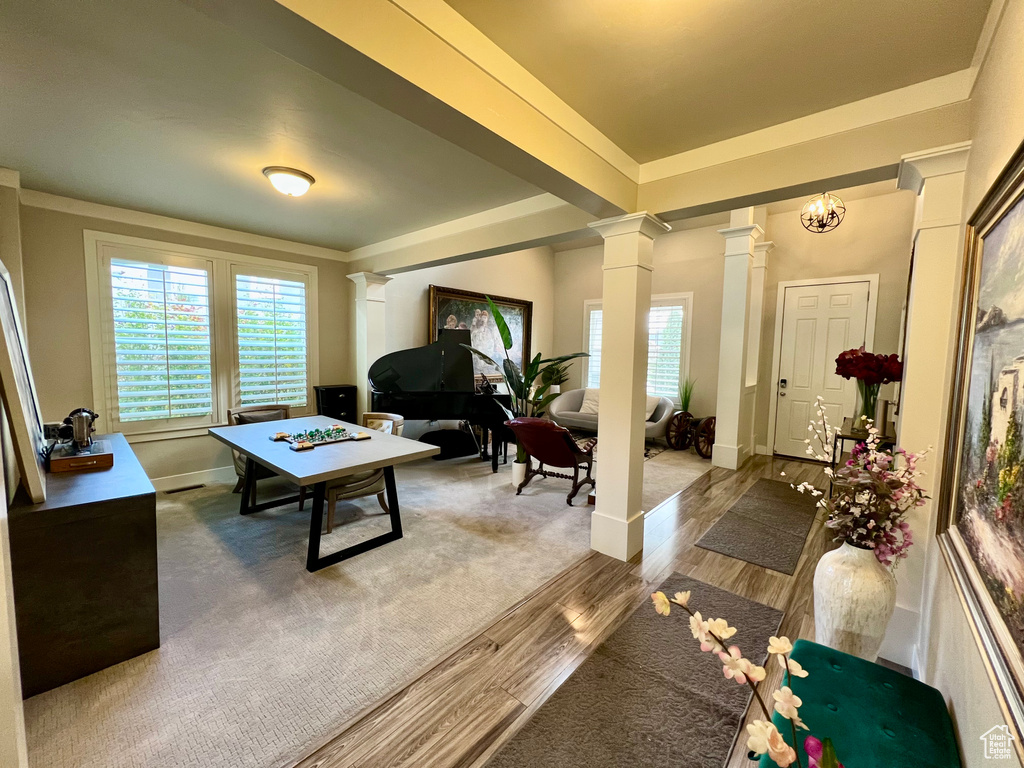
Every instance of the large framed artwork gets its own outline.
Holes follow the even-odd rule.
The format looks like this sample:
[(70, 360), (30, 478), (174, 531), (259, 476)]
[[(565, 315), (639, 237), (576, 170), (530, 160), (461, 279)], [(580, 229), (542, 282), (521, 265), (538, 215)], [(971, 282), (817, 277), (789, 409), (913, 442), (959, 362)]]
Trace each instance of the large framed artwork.
[(45, 475), (41, 453), (45, 445), (42, 418), (14, 296), (10, 274), (4, 265), (0, 263), (0, 347), (0, 392), (10, 425), (18, 467), (25, 489), (33, 503), (45, 501)]
[[(500, 335), (487, 302), (487, 294), (429, 285), (429, 342), (437, 341), (440, 329), (462, 329), (471, 331), (471, 345), (500, 362), (505, 355)], [(500, 310), (512, 334), (513, 346), (507, 353), (521, 370), (530, 358), (530, 345), (532, 325), (532, 302), (488, 294)], [(502, 382), (503, 378), (500, 373), (473, 355), (474, 379), (482, 375), (494, 382)]]
[(1024, 148), (1023, 144), (969, 221), (967, 229), (957, 361), (955, 369), (942, 485), (939, 497), (939, 540), (963, 603), (968, 612), (1009, 726), (1016, 730), (1014, 744), (1024, 759), (1024, 513), (1024, 250)]

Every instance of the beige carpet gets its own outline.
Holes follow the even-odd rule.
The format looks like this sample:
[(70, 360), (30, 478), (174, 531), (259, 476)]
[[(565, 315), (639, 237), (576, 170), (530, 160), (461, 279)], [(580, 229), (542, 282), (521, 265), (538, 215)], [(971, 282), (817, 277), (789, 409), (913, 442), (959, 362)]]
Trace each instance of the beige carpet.
[[(237, 498), (226, 484), (158, 497), (162, 648), (25, 702), (32, 765), (53, 768), (278, 766), (320, 744), (347, 720), (390, 691), (405, 685), (423, 669), (589, 551), (589, 508), (581, 498), (573, 508), (564, 504), (565, 481), (539, 481), (516, 499), (509, 485), (509, 466), (492, 476), (488, 464), (469, 459), (441, 463), (428, 460), (397, 470), (405, 538), (312, 575), (303, 569), (309, 515), (288, 507), (244, 517), (237, 515)], [(339, 518), (353, 520), (324, 539), (325, 552), (382, 531), (387, 524), (372, 499), (348, 506)], [(646, 463), (653, 493), (669, 495), (691, 481), (697, 468), (668, 451)]]

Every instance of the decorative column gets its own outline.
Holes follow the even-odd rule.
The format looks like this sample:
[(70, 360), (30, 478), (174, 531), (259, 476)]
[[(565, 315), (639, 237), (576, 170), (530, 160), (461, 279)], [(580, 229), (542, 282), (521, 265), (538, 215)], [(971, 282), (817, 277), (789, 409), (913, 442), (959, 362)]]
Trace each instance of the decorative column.
[(602, 220), (589, 225), (604, 237), (602, 351), (599, 414), (599, 487), (596, 506), (592, 516), (591, 547), (598, 551), (624, 561), (642, 550), (644, 515), (642, 504), (646, 389), (648, 354), (648, 322), (651, 300), (654, 236), (670, 230), (669, 226), (644, 211)]
[(908, 515), (916, 542), (901, 565), (897, 585), (897, 607), (881, 649), (884, 657), (911, 667), (915, 661), (910, 655), (918, 644), (926, 564), (936, 543), (934, 533), (937, 524), (935, 499), (941, 479), (948, 404), (955, 350), (950, 340), (956, 337), (961, 279), (963, 200), (965, 178), (970, 142), (966, 142), (902, 157), (897, 185), (918, 195), (913, 234), (914, 255), (905, 328), (906, 355), (897, 430), (900, 446), (917, 453), (931, 446), (933, 450), (920, 465), (926, 473), (931, 499)]
[(368, 367), (385, 353), (386, 340), (385, 333), (385, 285), (393, 278), (370, 272), (361, 272), (346, 276), (356, 284), (355, 309), (356, 372), (356, 382), (358, 389), (359, 417), (371, 408), (367, 379)]
[(712, 465), (737, 470), (752, 450), (749, 437), (741, 435), (743, 400), (747, 374), (746, 367), (748, 301), (751, 279), (750, 273), (756, 239), (763, 234), (763, 228), (754, 222), (754, 208), (732, 210), (729, 228), (718, 230), (726, 239), (718, 384), (716, 414), (716, 435), (712, 458)]
[(751, 263), (749, 301), (749, 311), (746, 368), (746, 386), (756, 386), (758, 377), (762, 332), (764, 293), (768, 255), (775, 247), (773, 240), (754, 244), (754, 251)]

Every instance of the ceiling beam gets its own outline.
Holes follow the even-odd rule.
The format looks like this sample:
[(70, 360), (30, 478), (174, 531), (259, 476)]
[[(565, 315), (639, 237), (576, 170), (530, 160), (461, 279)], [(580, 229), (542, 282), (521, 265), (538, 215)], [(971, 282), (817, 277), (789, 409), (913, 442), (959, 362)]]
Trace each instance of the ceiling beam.
[(637, 184), (617, 166), (583, 142), (402, 7), (385, 0), (181, 0), (187, 5), (254, 39), (283, 56), (587, 212), (598, 218), (635, 210)]

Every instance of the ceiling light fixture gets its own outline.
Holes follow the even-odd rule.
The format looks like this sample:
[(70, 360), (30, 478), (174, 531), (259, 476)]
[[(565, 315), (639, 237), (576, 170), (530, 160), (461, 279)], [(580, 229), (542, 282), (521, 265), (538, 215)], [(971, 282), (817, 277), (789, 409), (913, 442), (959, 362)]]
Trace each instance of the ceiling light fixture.
[(315, 181), (311, 175), (302, 171), (293, 168), (278, 166), (270, 166), (263, 169), (262, 172), (279, 192), (288, 196), (298, 197), (304, 195)]
[(824, 192), (819, 196), (811, 199), (804, 205), (801, 211), (801, 222), (806, 229), (815, 233), (824, 233), (835, 229), (842, 221), (845, 215), (846, 209), (842, 200), (837, 196)]

